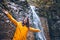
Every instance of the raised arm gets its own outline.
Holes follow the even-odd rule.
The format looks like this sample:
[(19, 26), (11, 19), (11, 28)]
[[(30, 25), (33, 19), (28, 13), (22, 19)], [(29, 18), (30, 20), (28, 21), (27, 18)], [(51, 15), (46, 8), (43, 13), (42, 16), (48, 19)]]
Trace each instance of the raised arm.
[(5, 13), (12, 23), (15, 23), (13, 24), (17, 26), (17, 21), (12, 17), (8, 11), (3, 10), (4, 14)]
[(40, 30), (38, 29), (34, 29), (36, 28), (29, 27), (29, 30), (33, 32), (40, 32)]

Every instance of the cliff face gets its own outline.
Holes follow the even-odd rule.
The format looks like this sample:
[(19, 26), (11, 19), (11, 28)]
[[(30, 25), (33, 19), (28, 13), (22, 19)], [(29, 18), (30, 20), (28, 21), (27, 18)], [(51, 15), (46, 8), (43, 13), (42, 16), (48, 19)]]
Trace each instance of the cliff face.
[(15, 27), (9, 20), (6, 16), (5, 14), (0, 12), (0, 40), (11, 40), (14, 34), (15, 28)]
[[(50, 34), (51, 40), (60, 40), (60, 27), (59, 27), (60, 25), (59, 24), (60, 24), (60, 5), (59, 4), (60, 4), (60, 0), (27, 0), (28, 1), (28, 4), (36, 6), (37, 9), (36, 10), (37, 13), (40, 17), (44, 17), (41, 19), (41, 22), (45, 32), (45, 36), (46, 36), (47, 40), (50, 40), (49, 35)], [(0, 38), (1, 40), (12, 40), (14, 34), (14, 32), (16, 28), (15, 28), (14, 24), (11, 23), (10, 21), (7, 17), (2, 11), (0, 11)], [(12, 13), (12, 15), (17, 21), (21, 21), (22, 19), (19, 19), (23, 17), (21, 15), (23, 15), (26, 14), (27, 11), (29, 10), (27, 8), (28, 5), (26, 5), (27, 4), (26, 2), (23, 3), (22, 1), (21, 3), (18, 0), (16, 1), (16, 0), (13, 1), (11, 2), (14, 2), (14, 3), (11, 3), (13, 6), (12, 10), (11, 8), (9, 8), (10, 9), (10, 11)], [(33, 33), (29, 32), (27, 36), (29, 36), (27, 37), (27, 40), (34, 40), (34, 36)], [(20, 9), (17, 11), (17, 10), (14, 9), (14, 6), (16, 6), (17, 3), (19, 6), (17, 6), (18, 8), (17, 9)], [(45, 20), (46, 17), (48, 25), (47, 24), (45, 24), (45, 22), (46, 20)], [(19, 12), (18, 11), (21, 11), (20, 14), (18, 14)], [(6, 2), (11, 0), (6, 0)], [(12, 4), (16, 3), (15, 5)], [(20, 6), (20, 8), (19, 7)], [(21, 14), (21, 13), (23, 13)], [(1, 5), (0, 5), (1, 6)], [(11, 7), (11, 6), (10, 6)], [(26, 10), (27, 10), (27, 11)], [(46, 26), (47, 25), (47, 26)], [(48, 27), (47, 27), (48, 26)], [(49, 32), (49, 33), (48, 32)], [(30, 35), (31, 34), (31, 35)]]

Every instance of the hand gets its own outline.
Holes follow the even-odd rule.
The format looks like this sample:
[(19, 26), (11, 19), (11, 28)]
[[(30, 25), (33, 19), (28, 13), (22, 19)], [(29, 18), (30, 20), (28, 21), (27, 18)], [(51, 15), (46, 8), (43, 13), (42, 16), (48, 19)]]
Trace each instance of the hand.
[(7, 13), (9, 12), (3, 9), (2, 10), (5, 14), (9, 14)]

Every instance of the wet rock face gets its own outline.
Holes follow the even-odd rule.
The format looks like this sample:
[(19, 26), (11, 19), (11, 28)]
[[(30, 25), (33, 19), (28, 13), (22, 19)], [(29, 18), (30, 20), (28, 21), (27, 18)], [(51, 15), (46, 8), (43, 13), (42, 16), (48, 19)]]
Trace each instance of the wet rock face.
[(13, 36), (15, 28), (15, 27), (6, 16), (4, 13), (0, 12), (0, 40), (11, 40)]
[(60, 40), (60, 26), (59, 28), (60, 24), (60, 21), (56, 21), (58, 22), (55, 22), (55, 24), (52, 24), (54, 25), (50, 27), (50, 33), (51, 31), (50, 35), (52, 40)]
[[(17, 17), (18, 22), (20, 20), (21, 22), (22, 18), (22, 17), (26, 17), (29, 13), (28, 14), (29, 9), (27, 5), (29, 4), (25, 5), (27, 4), (25, 4), (22, 2), (12, 3), (14, 2), (8, 2), (8, 6), (7, 4), (8, 8), (12, 9), (10, 11), (12, 15), (15, 15), (13, 16), (16, 20)], [(22, 3), (22, 4), (21, 5), (21, 3)]]
[(27, 40), (35, 40), (34, 37), (33, 32), (31, 32), (29, 31), (27, 36)]

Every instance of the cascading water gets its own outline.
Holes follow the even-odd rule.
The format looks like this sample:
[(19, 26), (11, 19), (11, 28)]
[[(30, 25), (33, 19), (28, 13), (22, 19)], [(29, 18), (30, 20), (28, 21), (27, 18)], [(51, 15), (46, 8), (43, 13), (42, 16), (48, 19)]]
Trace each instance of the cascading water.
[(45, 36), (44, 35), (43, 29), (41, 25), (40, 19), (37, 15), (35, 11), (35, 6), (30, 6), (31, 8), (32, 13), (33, 15), (32, 14), (33, 20), (32, 18), (33, 23), (33, 27), (34, 27), (41, 30), (41, 32), (35, 33), (35, 37), (36, 39), (34, 40), (46, 40)]

